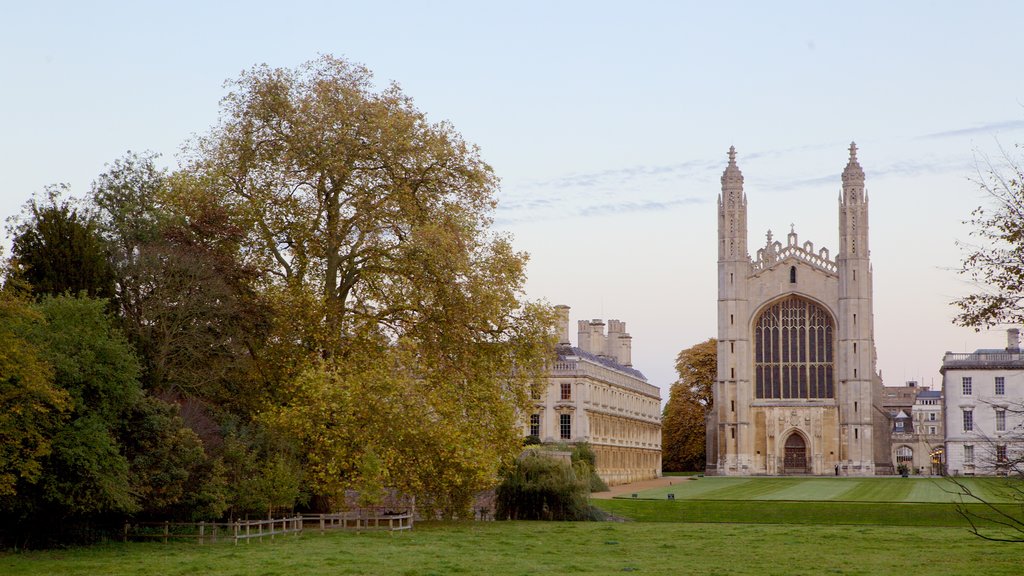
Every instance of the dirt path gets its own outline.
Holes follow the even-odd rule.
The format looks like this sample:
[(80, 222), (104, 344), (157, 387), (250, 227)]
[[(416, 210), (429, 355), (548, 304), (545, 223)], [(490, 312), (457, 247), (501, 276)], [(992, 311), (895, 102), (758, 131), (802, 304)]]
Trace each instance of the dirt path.
[(659, 488), (688, 481), (691, 477), (681, 476), (667, 476), (659, 478), (614, 486), (612, 486), (608, 491), (591, 493), (591, 497), (598, 499), (610, 499), (616, 496), (627, 494), (653, 488)]

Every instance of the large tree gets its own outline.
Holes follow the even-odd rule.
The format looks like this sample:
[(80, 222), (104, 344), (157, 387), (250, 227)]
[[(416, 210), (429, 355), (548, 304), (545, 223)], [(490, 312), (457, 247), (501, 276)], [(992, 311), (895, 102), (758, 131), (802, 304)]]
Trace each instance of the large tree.
[(676, 366), (678, 379), (671, 387), (669, 400), (664, 410), (662, 425), (663, 468), (668, 471), (703, 470), (705, 463), (706, 431), (706, 417), (713, 404), (713, 386), (717, 370), (717, 340), (711, 339), (683, 350), (677, 355)]
[[(260, 271), (259, 293), (273, 311), (267, 346), (258, 351), (260, 374), (280, 390), (276, 421), (302, 438), (310, 455), (317, 489), (331, 491), (362, 478), (353, 462), (380, 459), (389, 483), (430, 492), (455, 508), (466, 506), (465, 494), (492, 481), (500, 465), (510, 459), (518, 442), (516, 423), (527, 403), (527, 380), (539, 376), (549, 342), (551, 311), (522, 301), (526, 256), (513, 250), (508, 238), (489, 231), (498, 180), (473, 145), (467, 144), (449, 123), (430, 123), (395, 84), (376, 91), (369, 70), (328, 55), (293, 70), (259, 66), (240, 76), (223, 102), (222, 120), (207, 137), (194, 142), (186, 175), (192, 184), (175, 197), (180, 207), (215, 201), (245, 235), (237, 246), (244, 263)], [(372, 413), (361, 400), (371, 388), (384, 404), (408, 405), (417, 418)], [(419, 464), (409, 465), (387, 450), (394, 437), (405, 435), (407, 447), (423, 443)], [(331, 445), (324, 439), (341, 432), (328, 422), (350, 419), (364, 427), (357, 436)], [(315, 413), (329, 417), (307, 425), (329, 427), (325, 433), (299, 429)]]

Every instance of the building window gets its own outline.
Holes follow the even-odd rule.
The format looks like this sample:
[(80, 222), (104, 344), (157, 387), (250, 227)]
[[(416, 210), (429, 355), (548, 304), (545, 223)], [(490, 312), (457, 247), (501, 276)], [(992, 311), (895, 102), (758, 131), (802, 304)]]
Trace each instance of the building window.
[(996, 431), (1002, 432), (1006, 430), (1006, 411), (1003, 409), (995, 409), (996, 423)]
[(560, 400), (571, 400), (572, 396), (572, 384), (567, 382), (562, 382), (560, 389)]
[(569, 414), (560, 414), (560, 438), (564, 440), (568, 440), (572, 438), (572, 416)]
[(974, 464), (974, 449), (973, 445), (964, 445), (963, 450), (964, 464)]
[(531, 414), (530, 419), (530, 436), (540, 437), (540, 414)]
[(907, 446), (900, 446), (896, 451), (896, 458), (897, 464), (905, 464), (910, 465), (913, 459), (913, 452), (911, 448)]
[(896, 420), (895, 424), (895, 428), (897, 432), (903, 432), (904, 428), (904, 424), (903, 420), (899, 419), (901, 420)]
[(834, 368), (833, 353), (834, 325), (831, 315), (822, 307), (796, 295), (767, 306), (760, 315), (754, 329), (755, 394), (757, 398), (834, 398)]
[(1006, 464), (1008, 460), (1007, 455), (1007, 445), (996, 445), (996, 462), (999, 464)]
[(936, 427), (934, 426), (930, 426), (929, 429), (929, 434), (933, 435), (936, 434)]
[(790, 283), (796, 283), (796, 270), (795, 266), (791, 266), (790, 271)]
[(995, 395), (1000, 395), (1000, 396), (1005, 394), (1005, 377), (995, 377)]
[(936, 419), (936, 415), (934, 412), (930, 412), (928, 415), (928, 420), (931, 421), (935, 421)]
[(968, 395), (972, 395), (972, 377), (962, 377), (962, 394), (966, 396)]
[(969, 431), (973, 431), (973, 411), (966, 408), (963, 412), (963, 429), (965, 432)]

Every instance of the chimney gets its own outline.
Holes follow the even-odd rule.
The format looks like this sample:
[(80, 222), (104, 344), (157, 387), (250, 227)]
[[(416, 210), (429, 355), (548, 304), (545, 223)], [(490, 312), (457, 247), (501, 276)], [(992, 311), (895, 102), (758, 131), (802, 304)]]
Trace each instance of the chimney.
[(608, 333), (609, 355), (613, 357), (618, 363), (626, 367), (631, 367), (631, 337), (625, 330), (626, 324), (618, 320), (609, 320), (608, 329)]
[(579, 329), (579, 346), (583, 351), (602, 356), (608, 355), (607, 348), (607, 339), (604, 332), (605, 323), (600, 319), (594, 319), (589, 322), (585, 321), (579, 321), (578, 325)]
[(583, 352), (591, 352), (591, 337), (589, 325), (589, 322), (585, 320), (578, 320), (578, 346)]
[(572, 346), (569, 337), (569, 317), (570, 307), (566, 305), (556, 305), (554, 309), (557, 316), (558, 342), (558, 346)]
[(1007, 329), (1007, 351), (1014, 353), (1020, 352), (1020, 340), (1019, 329), (1015, 328)]

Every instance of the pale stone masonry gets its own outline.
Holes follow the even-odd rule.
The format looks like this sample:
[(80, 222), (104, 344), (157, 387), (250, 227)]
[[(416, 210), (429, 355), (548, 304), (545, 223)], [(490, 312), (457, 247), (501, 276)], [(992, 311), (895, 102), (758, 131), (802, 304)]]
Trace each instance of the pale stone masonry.
[(942, 366), (944, 396), (946, 473), (953, 475), (999, 475), (1018, 470), (1024, 457), (1024, 371), (1024, 354), (1020, 348), (1018, 328), (1007, 331), (1007, 347), (1003, 349), (979, 349), (972, 353), (945, 353)]
[(944, 448), (944, 426), (942, 414), (942, 391), (933, 391), (928, 387), (919, 386), (917, 382), (909, 382), (904, 386), (894, 387), (884, 386), (883, 404), (892, 416), (892, 460), (895, 467), (905, 463), (909, 472), (915, 474), (941, 474)]
[(793, 228), (783, 241), (775, 240), (770, 230), (753, 260), (747, 250), (747, 201), (734, 147), (730, 148), (718, 204), (718, 368), (714, 391), (714, 407), (708, 419), (708, 473), (722, 475), (840, 474), (857, 476), (892, 473), (889, 418), (881, 405), (881, 378), (877, 372), (873, 334), (872, 272), (868, 239), (868, 204), (864, 173), (856, 157), (856, 146), (851, 144), (839, 199), (839, 249), (834, 261), (829, 250), (801, 240)]
[(659, 388), (648, 383), (641, 372), (631, 366), (631, 339), (623, 321), (609, 320), (606, 328), (602, 320), (578, 321), (578, 346), (573, 347), (569, 339), (569, 306), (557, 306), (560, 317), (557, 357), (550, 368), (546, 389), (535, 401), (535, 408), (525, 425), (524, 433), (537, 436), (542, 442), (589, 442), (595, 452), (597, 473), (608, 485), (612, 485), (659, 477), (661, 470), (661, 401)]

